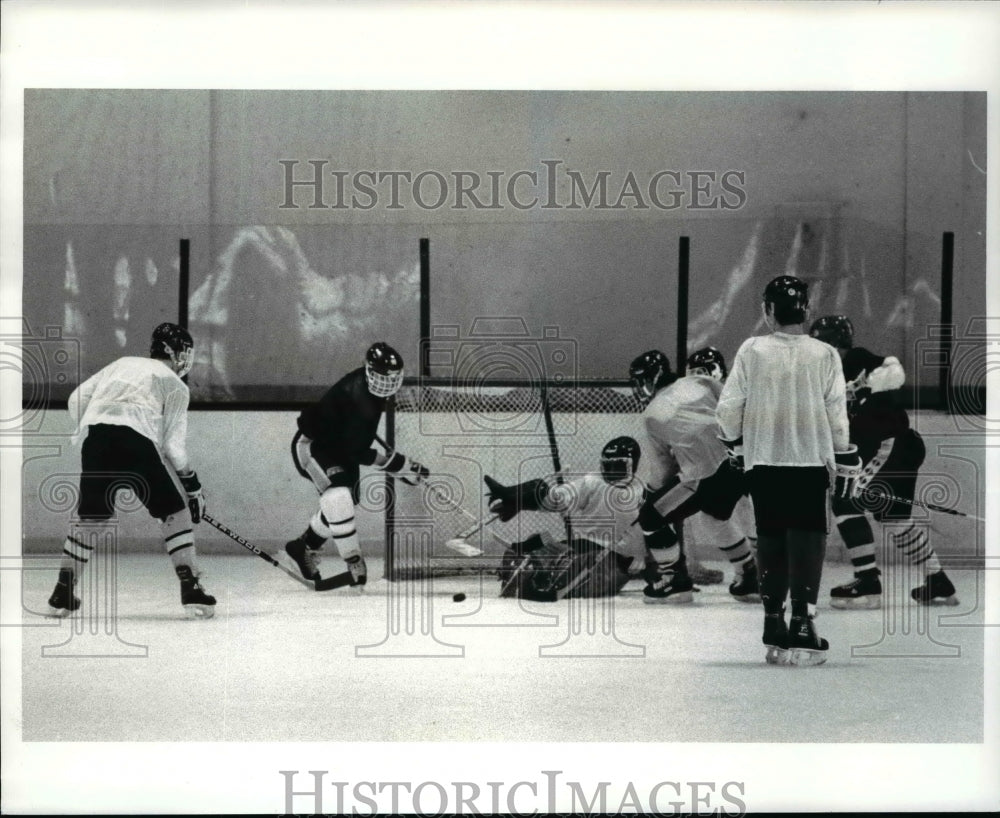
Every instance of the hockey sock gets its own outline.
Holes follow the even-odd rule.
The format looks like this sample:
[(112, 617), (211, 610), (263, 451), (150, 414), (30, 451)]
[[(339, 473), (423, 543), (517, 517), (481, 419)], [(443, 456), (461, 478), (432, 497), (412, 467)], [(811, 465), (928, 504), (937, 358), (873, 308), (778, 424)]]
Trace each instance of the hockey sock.
[(747, 539), (743, 538), (734, 544), (726, 547), (720, 547), (720, 550), (733, 565), (736, 569), (738, 574), (742, 572), (746, 564), (753, 561), (753, 556)]
[(78, 521), (73, 527), (64, 542), (62, 555), (60, 563), (60, 570), (68, 570), (78, 575), (89, 560), (99, 541), (101, 532), (104, 528), (103, 522), (85, 521)]
[(354, 504), (349, 490), (344, 487), (332, 487), (322, 494), (320, 500), (320, 511), (313, 519), (310, 526), (320, 533), (332, 538), (340, 556), (345, 559), (361, 554), (356, 528)]
[(789, 587), (788, 559), (785, 534), (765, 534), (758, 532), (757, 557), (759, 572), (759, 587), (766, 614), (777, 614), (783, 611)]
[(826, 533), (819, 531), (810, 531), (798, 529), (790, 529), (787, 534), (790, 583), (791, 609), (793, 616), (815, 615), (826, 547)]
[(896, 548), (905, 555), (910, 565), (921, 568), (926, 576), (942, 570), (940, 561), (929, 541), (926, 529), (911, 525), (901, 532), (893, 532), (891, 536)]
[(658, 572), (662, 574), (673, 569), (682, 556), (681, 545), (676, 534), (670, 526), (665, 526), (656, 531), (644, 533), (645, 544), (650, 557), (655, 564)]
[(874, 545), (874, 538), (871, 526), (867, 518), (863, 515), (850, 514), (852, 515), (839, 515), (835, 517), (838, 531), (848, 551), (848, 555), (856, 575), (863, 571), (872, 569), (876, 567), (876, 559)]
[(195, 552), (193, 532), (189, 516), (182, 511), (164, 518), (161, 522), (161, 530), (165, 548), (176, 571), (179, 566), (188, 566), (195, 570)]

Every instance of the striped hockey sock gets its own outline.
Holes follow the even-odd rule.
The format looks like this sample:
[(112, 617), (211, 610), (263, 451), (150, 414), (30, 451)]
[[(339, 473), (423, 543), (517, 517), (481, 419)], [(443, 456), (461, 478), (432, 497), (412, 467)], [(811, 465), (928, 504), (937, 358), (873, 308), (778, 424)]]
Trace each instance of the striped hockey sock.
[(926, 529), (911, 525), (901, 532), (893, 532), (891, 536), (896, 547), (906, 558), (910, 565), (921, 568), (925, 576), (941, 571), (941, 565), (934, 549), (930, 544)]
[(738, 576), (742, 573), (746, 565), (753, 562), (754, 558), (747, 538), (743, 538), (730, 546), (720, 547), (720, 550), (734, 567)]

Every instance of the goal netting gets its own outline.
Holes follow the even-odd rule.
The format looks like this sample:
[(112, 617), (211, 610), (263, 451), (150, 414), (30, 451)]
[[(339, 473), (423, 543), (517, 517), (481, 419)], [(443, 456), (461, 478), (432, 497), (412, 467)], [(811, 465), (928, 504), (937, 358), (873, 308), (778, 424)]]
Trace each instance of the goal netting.
[(386, 577), (397, 580), (496, 569), (507, 545), (544, 532), (559, 540), (568, 536), (563, 516), (549, 512), (524, 512), (508, 522), (493, 522), (464, 540), (484, 552), (479, 557), (463, 557), (444, 545), (490, 516), (483, 477), (487, 474), (507, 486), (558, 473), (564, 480), (599, 470), (600, 449), (610, 440), (623, 434), (639, 438), (641, 406), (626, 383), (608, 381), (590, 384), (502, 386), (407, 385), (397, 393), (387, 417), (387, 438), (397, 450), (425, 464), (433, 475), (427, 486), (410, 487), (392, 479), (387, 487), (392, 499), (386, 513)]

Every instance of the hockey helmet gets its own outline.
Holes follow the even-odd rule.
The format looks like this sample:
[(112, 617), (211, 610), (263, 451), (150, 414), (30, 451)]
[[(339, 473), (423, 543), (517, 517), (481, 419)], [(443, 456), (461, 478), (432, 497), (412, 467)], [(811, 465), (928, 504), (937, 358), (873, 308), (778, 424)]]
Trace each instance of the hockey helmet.
[(613, 485), (628, 482), (634, 476), (640, 457), (640, 446), (634, 438), (627, 436), (622, 436), (609, 441), (602, 449), (600, 457), (602, 477), (606, 483)]
[(707, 376), (719, 381), (724, 381), (727, 376), (728, 372), (725, 360), (722, 354), (717, 348), (709, 346), (696, 351), (687, 358), (687, 374), (692, 375), (700, 375)]
[(813, 322), (809, 332), (811, 336), (838, 349), (849, 349), (853, 347), (853, 326), (849, 318), (844, 315), (828, 315), (820, 318)]
[(670, 367), (669, 360), (665, 354), (658, 350), (650, 350), (638, 356), (631, 362), (629, 370), (629, 377), (635, 397), (645, 403), (652, 399), (658, 390), (672, 383), (676, 378)]
[(770, 312), (776, 316), (788, 316), (798, 311), (805, 311), (809, 305), (808, 286), (803, 280), (793, 276), (784, 275), (775, 278), (770, 281), (764, 290), (763, 301), (766, 310), (770, 307)]
[(189, 332), (178, 324), (164, 322), (157, 326), (152, 333), (150, 352), (150, 357), (170, 361), (172, 368), (179, 377), (183, 377), (187, 375), (193, 364), (193, 339)]
[(390, 346), (382, 342), (377, 342), (368, 349), (365, 360), (365, 369), (368, 388), (372, 395), (382, 398), (387, 398), (396, 393), (402, 384), (404, 375), (403, 358)]

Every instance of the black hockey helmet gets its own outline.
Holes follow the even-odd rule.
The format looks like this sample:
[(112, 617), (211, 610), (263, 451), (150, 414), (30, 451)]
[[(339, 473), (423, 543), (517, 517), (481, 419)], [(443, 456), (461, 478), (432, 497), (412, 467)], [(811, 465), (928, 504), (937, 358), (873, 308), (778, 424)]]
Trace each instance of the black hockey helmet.
[(803, 280), (793, 276), (784, 275), (772, 279), (765, 288), (763, 296), (765, 311), (770, 312), (780, 324), (789, 324), (800, 323), (805, 320), (807, 309), (809, 305), (808, 286)]
[(644, 402), (651, 400), (658, 390), (670, 384), (676, 379), (676, 375), (672, 372), (668, 358), (664, 353), (658, 350), (650, 350), (638, 356), (631, 362), (629, 370), (629, 377), (634, 393), (638, 399)]
[(150, 358), (170, 361), (173, 369), (180, 378), (188, 374), (193, 364), (193, 339), (189, 332), (178, 324), (164, 322), (157, 326), (152, 333), (150, 351)]
[(838, 349), (849, 349), (853, 347), (853, 339), (854, 333), (853, 326), (849, 318), (844, 315), (828, 315), (820, 318), (813, 322), (809, 332), (811, 336)]
[(395, 349), (383, 342), (377, 342), (368, 349), (365, 359), (365, 369), (368, 387), (372, 395), (382, 398), (387, 398), (396, 393), (402, 384), (404, 375), (404, 367), (402, 358)]
[(607, 483), (613, 485), (627, 482), (634, 476), (640, 457), (640, 446), (634, 438), (627, 436), (620, 436), (606, 443), (601, 452), (600, 458), (602, 479)]
[(728, 374), (726, 363), (723, 355), (717, 348), (709, 346), (696, 351), (689, 356), (686, 363), (688, 375), (704, 375), (723, 382)]

